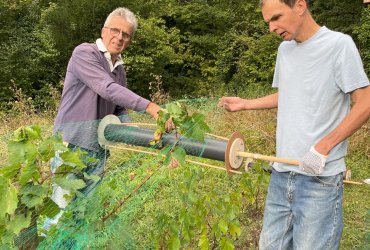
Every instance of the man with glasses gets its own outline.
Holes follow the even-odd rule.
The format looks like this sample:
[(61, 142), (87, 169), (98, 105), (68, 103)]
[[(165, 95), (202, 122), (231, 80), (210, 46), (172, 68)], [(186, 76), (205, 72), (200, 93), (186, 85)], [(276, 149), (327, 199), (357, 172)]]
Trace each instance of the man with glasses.
[[(133, 13), (126, 8), (116, 8), (107, 18), (101, 32), (101, 38), (97, 39), (95, 43), (83, 43), (75, 48), (69, 62), (65, 78), (61, 102), (55, 122), (54, 132), (61, 132), (64, 140), (72, 150), (80, 149), (86, 152), (88, 156), (96, 158), (95, 162), (87, 164), (85, 173), (96, 175), (102, 175), (107, 156), (107, 151), (99, 146), (97, 131), (99, 120), (110, 114), (118, 115), (123, 123), (126, 118), (127, 109), (138, 111), (145, 111), (157, 120), (160, 107), (156, 104), (132, 92), (127, 86), (125, 69), (122, 61), (121, 54), (129, 45), (137, 27), (137, 21)], [(67, 204), (63, 196), (66, 192), (59, 187), (54, 190), (53, 200), (63, 209)], [(90, 181), (82, 191), (86, 195), (93, 190), (97, 183)], [(166, 125), (168, 130), (173, 129), (173, 123), (169, 120)]]
[[(247, 100), (236, 97), (221, 97), (219, 105), (230, 111), (277, 108), (276, 151), (278, 157), (300, 160), (300, 167), (287, 164), (274, 163), (267, 196), (259, 250), (272, 249), (338, 249), (343, 228), (342, 215), (343, 180), (342, 174), (346, 167), (344, 158), (347, 152), (347, 138), (360, 128), (370, 118), (370, 91), (369, 80), (366, 75), (357, 49), (350, 36), (318, 26), (308, 10), (308, 0), (261, 0), (263, 18), (268, 23), (270, 31), (276, 33), (284, 40), (279, 46), (275, 68), (273, 87), (277, 88), (279, 92), (260, 98)], [(350, 110), (351, 98), (354, 104)]]

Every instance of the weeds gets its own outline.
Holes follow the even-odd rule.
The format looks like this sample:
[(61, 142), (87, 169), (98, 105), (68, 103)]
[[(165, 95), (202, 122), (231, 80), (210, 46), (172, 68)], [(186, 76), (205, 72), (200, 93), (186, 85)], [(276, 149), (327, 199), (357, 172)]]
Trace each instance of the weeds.
[(162, 80), (162, 76), (151, 73), (151, 75), (154, 79), (153, 81), (149, 82), (149, 89), (151, 92), (150, 97), (152, 102), (154, 102), (160, 105), (163, 104), (167, 103), (170, 101), (170, 97), (168, 93), (164, 92), (162, 84), (163, 84)]
[[(181, 203), (176, 200), (176, 185), (184, 179), (182, 168), (172, 170), (166, 170), (153, 177), (152, 181), (138, 194), (129, 201), (117, 218), (116, 224), (110, 227), (109, 239), (101, 239), (102, 242), (111, 242), (122, 238), (120, 234), (130, 234), (134, 245), (147, 247), (151, 243), (149, 236), (155, 225), (154, 217), (161, 212), (170, 216), (181, 208)], [(215, 134), (228, 137), (235, 131), (239, 131), (245, 136), (247, 151), (257, 153), (271, 155), (275, 155), (275, 134), (276, 114), (275, 110), (268, 110), (228, 113), (216, 107), (215, 99), (192, 103), (188, 101), (189, 109), (206, 114), (206, 121), (210, 126)], [(23, 125), (38, 124), (47, 127), (47, 133), (50, 133), (60, 97), (59, 92), (52, 87), (49, 92), (54, 98), (54, 104), (50, 103), (45, 107), (46, 111), (40, 112), (35, 106), (35, 100), (24, 96), (21, 89), (14, 90), (15, 101), (9, 104), (11, 108), (7, 111), (0, 111), (0, 167), (6, 160), (7, 154), (5, 145), (12, 131)], [(368, 202), (370, 198), (369, 187), (365, 185), (359, 186), (346, 185), (344, 199), (344, 214), (345, 226), (341, 243), (341, 249), (365, 249), (367, 245), (366, 240), (366, 230), (368, 230), (369, 211)], [(108, 162), (108, 174), (102, 185), (118, 186), (121, 191), (113, 197), (111, 192), (108, 197), (113, 200), (124, 196), (129, 190), (130, 185), (134, 186), (135, 182), (147, 174), (145, 169), (149, 169), (153, 161), (152, 156), (137, 155), (115, 150)], [(262, 222), (264, 197), (266, 188), (252, 190), (250, 198), (255, 200), (254, 206), (242, 206), (242, 212), (239, 218), (241, 225), (241, 234), (235, 242), (236, 249), (258, 249), (258, 240)], [(346, 159), (347, 165), (352, 171), (352, 178), (357, 181), (370, 177), (370, 146), (369, 142), (370, 128), (370, 120), (350, 138), (349, 153)], [(237, 181), (234, 177), (230, 177), (224, 173), (206, 169), (204, 173), (205, 177), (198, 185), (207, 194), (216, 183), (216, 189), (227, 191), (233, 188)], [(153, 76), (154, 80), (151, 84), (152, 94), (151, 98), (155, 101), (162, 104), (168, 102), (169, 97), (162, 88), (161, 76)], [(134, 114), (135, 118), (152, 122), (147, 116), (140, 114)], [(130, 224), (130, 229), (125, 227), (120, 230), (115, 230), (118, 226)], [(135, 180), (129, 180), (129, 173), (135, 173)], [(96, 197), (97, 202), (101, 201), (105, 194), (101, 194), (100, 200)], [(185, 167), (193, 169), (198, 167), (189, 165)], [(253, 175), (249, 175), (250, 180), (255, 180)]]

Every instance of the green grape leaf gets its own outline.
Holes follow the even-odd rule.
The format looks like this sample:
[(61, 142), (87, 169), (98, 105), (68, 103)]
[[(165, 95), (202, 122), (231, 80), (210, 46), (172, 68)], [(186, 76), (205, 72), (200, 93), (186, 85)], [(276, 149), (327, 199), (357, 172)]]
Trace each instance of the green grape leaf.
[(23, 163), (25, 160), (26, 151), (23, 142), (9, 141), (8, 144), (9, 162), (11, 165), (15, 165)]
[(168, 245), (169, 249), (172, 250), (176, 250), (180, 249), (180, 240), (178, 236), (174, 235), (169, 239)]
[(21, 166), (20, 164), (12, 164), (14, 165), (5, 166), (7, 167), (0, 168), (0, 175), (8, 179), (12, 179), (13, 178), (17, 175), (20, 170)]
[(186, 153), (184, 149), (180, 147), (175, 147), (175, 148), (172, 153), (171, 156), (172, 157), (178, 161), (181, 166), (185, 165), (185, 159)]
[(207, 234), (203, 234), (203, 232), (199, 239), (198, 246), (199, 246), (201, 250), (208, 250), (209, 248), (209, 241), (207, 237)]
[(197, 124), (195, 124), (190, 131), (190, 133), (188, 135), (189, 138), (192, 138), (198, 141), (203, 142), (205, 137), (204, 133)]
[(167, 146), (163, 148), (160, 152), (161, 155), (165, 156), (165, 159), (163, 163), (164, 166), (168, 166), (170, 162), (171, 158), (171, 153), (170, 155), (171, 147), (172, 146)]
[(229, 228), (230, 234), (235, 237), (236, 237), (240, 236), (241, 232), (241, 228), (237, 225), (233, 223), (230, 223)]
[(53, 181), (63, 189), (71, 191), (76, 191), (85, 187), (85, 183), (83, 180), (79, 179), (71, 179), (60, 177), (56, 177), (52, 179), (55, 180)]
[(184, 109), (179, 102), (173, 102), (166, 104), (166, 106), (167, 112), (171, 114), (171, 116), (176, 117), (182, 116), (186, 113)]
[(226, 233), (227, 233), (228, 229), (228, 223), (224, 220), (221, 219), (219, 223), (218, 222), (218, 226), (221, 232)]
[(25, 132), (26, 136), (27, 134), (27, 139), (30, 141), (42, 139), (41, 133), (41, 129), (40, 126), (36, 125), (30, 125), (32, 126), (27, 126), (24, 128)]
[(234, 250), (235, 248), (232, 242), (227, 238), (222, 238), (220, 242), (220, 246), (222, 250)]
[(27, 163), (25, 167), (21, 169), (21, 172), (19, 178), (19, 183), (22, 185), (24, 185), (33, 178), (37, 179), (35, 180), (39, 179), (40, 175), (36, 164), (33, 162), (29, 163)]
[(14, 138), (13, 140), (18, 142), (27, 141), (31, 141), (37, 139), (41, 139), (41, 129), (40, 127), (36, 125), (31, 125), (33, 126), (21, 127), (14, 131)]
[(81, 159), (81, 151), (79, 150), (75, 152), (69, 151), (68, 151), (61, 153), (60, 154), (61, 159), (62, 159), (64, 164), (74, 167), (80, 167), (77, 169), (81, 169), (85, 167), (85, 165)]
[(65, 175), (66, 175), (71, 172), (73, 172), (71, 171), (75, 168), (74, 167), (70, 165), (63, 164), (61, 165), (56, 169), (55, 174), (56, 175), (60, 174)]
[[(0, 230), (0, 243), (1, 241), (2, 245), (0, 245), (0, 250), (18, 250), (18, 248), (12, 247), (11, 246), (13, 245), (14, 241), (14, 235), (11, 231), (7, 230), (4, 227), (4, 231)], [(0, 228), (1, 230), (1, 226)]]
[(84, 174), (83, 172), (84, 178), (92, 180), (93, 182), (97, 182), (101, 180), (101, 177), (97, 175), (90, 175), (84, 172)]
[(187, 133), (189, 133), (189, 132), (192, 128), (194, 124), (194, 123), (191, 117), (189, 116), (188, 116), (183, 119), (183, 123), (181, 125), (179, 129), (180, 129), (180, 132), (183, 136), (188, 137)]
[(55, 152), (58, 151), (63, 152), (67, 151), (67, 148), (63, 145), (62, 138), (60, 134), (56, 134), (48, 138), (41, 142), (38, 148), (40, 154), (43, 160), (44, 161), (48, 161), (53, 157), (55, 156)]
[(43, 203), (43, 199), (41, 197), (32, 195), (25, 195), (21, 197), (21, 199), (22, 203), (26, 205), (28, 208), (32, 208), (37, 206)]
[(30, 212), (29, 211), (25, 217), (25, 214), (16, 214), (7, 224), (7, 229), (11, 231), (15, 234), (18, 235), (22, 229), (29, 227), (29, 226), (31, 223), (32, 213)]
[(45, 187), (38, 185), (28, 185), (21, 188), (19, 193), (21, 196), (21, 200), (23, 204), (30, 208), (35, 207), (43, 203), (43, 198), (47, 195), (48, 191), (47, 187)]
[(191, 231), (189, 227), (189, 223), (188, 222), (182, 225), (182, 230), (181, 232), (183, 237), (183, 241), (185, 242), (189, 242), (191, 239)]
[(194, 113), (192, 116), (193, 126), (190, 133), (189, 137), (197, 140), (202, 142), (204, 141), (205, 133), (211, 131), (207, 124), (205, 122), (205, 116), (202, 114), (198, 113)]
[(198, 124), (199, 127), (202, 131), (207, 132), (211, 132), (211, 130), (207, 124), (206, 124), (205, 120), (205, 116), (202, 114), (198, 113), (194, 113), (192, 116), (192, 118), (196, 124)]
[(4, 178), (4, 177), (0, 176), (0, 204), (0, 221), (4, 218), (6, 214), (10, 214), (10, 215), (14, 214), (15, 211), (17, 207), (18, 201), (18, 196), (17, 198), (18, 193), (16, 188), (15, 188), (13, 184), (10, 183), (10, 180)]
[(36, 145), (32, 144), (31, 142), (25, 141), (26, 142), (9, 141), (8, 146), (9, 157), (9, 161), (11, 165), (25, 162), (27, 160), (31, 162), (31, 161), (35, 161), (37, 156), (37, 149)]
[(57, 215), (60, 211), (60, 209), (58, 205), (52, 200), (49, 198), (45, 198), (43, 202), (43, 206), (41, 207), (40, 212), (41, 215), (45, 215), (50, 218), (52, 218)]

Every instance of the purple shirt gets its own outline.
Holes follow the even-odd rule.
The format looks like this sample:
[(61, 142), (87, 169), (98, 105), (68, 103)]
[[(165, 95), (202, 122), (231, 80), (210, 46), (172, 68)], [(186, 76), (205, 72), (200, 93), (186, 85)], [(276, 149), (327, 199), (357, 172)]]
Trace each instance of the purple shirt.
[(126, 114), (126, 109), (131, 109), (137, 111), (144, 111), (149, 104), (150, 101), (136, 94), (127, 88), (126, 75), (123, 65), (117, 65), (111, 73), (109, 63), (105, 57), (104, 52), (100, 50), (96, 44), (84, 43), (75, 48), (69, 62), (65, 79), (61, 102), (55, 122), (54, 132), (61, 132), (65, 141), (90, 150), (99, 150), (99, 146), (97, 136), (97, 128), (100, 120), (109, 114), (120, 115)]

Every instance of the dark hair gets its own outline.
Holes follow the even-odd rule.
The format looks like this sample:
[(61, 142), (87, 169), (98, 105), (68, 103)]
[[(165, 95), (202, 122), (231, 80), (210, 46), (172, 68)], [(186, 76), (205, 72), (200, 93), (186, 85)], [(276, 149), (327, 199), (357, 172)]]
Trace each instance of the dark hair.
[[(281, 0), (279, 1), (287, 5), (291, 8), (293, 8), (295, 4), (296, 0)], [(260, 5), (262, 6), (265, 0), (260, 0)], [(305, 0), (307, 4), (308, 7), (309, 5), (309, 0)]]

